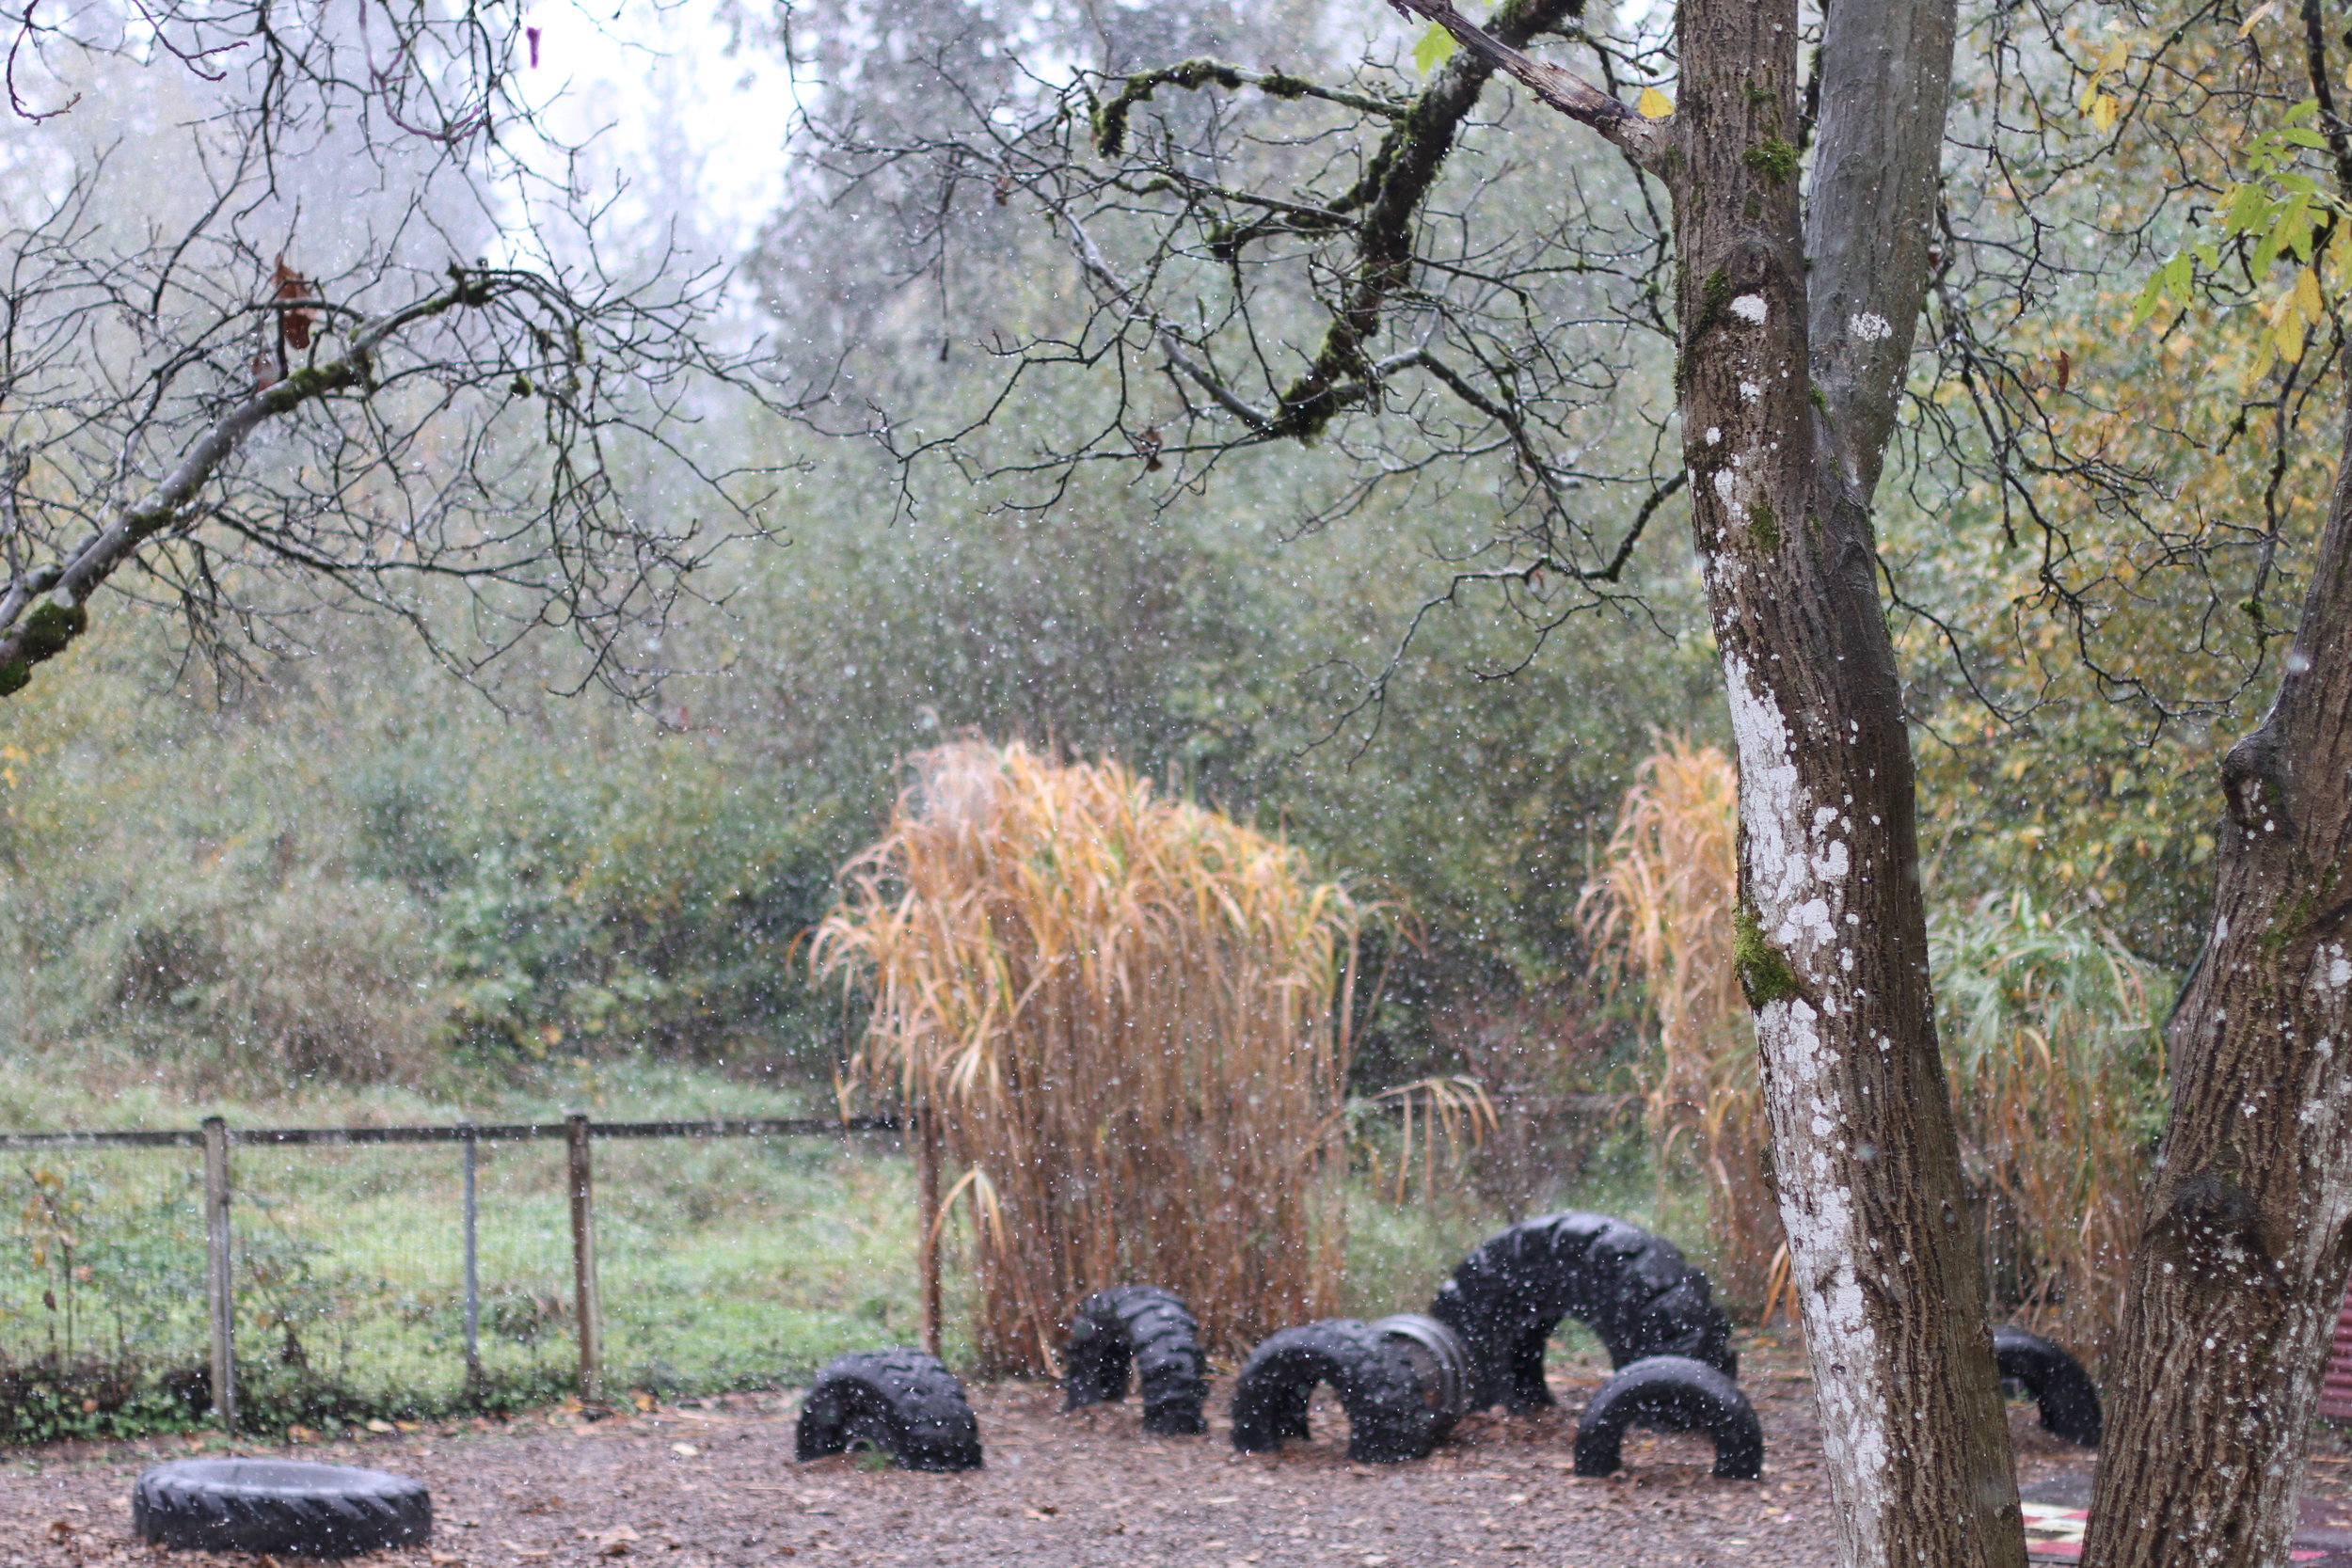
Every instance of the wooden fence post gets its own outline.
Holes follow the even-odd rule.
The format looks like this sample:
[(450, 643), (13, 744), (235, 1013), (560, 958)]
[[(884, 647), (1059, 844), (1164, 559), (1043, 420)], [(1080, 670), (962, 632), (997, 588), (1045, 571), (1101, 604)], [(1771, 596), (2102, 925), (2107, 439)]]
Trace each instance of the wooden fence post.
[(926, 1104), (911, 1109), (918, 1185), (918, 1232), (919, 1330), (923, 1348), (933, 1356), (941, 1355), (942, 1316), (941, 1275), (938, 1252), (940, 1228), (939, 1132), (932, 1110)]
[(465, 1394), (469, 1402), (478, 1400), (482, 1395), (483, 1372), (479, 1348), (479, 1306), (477, 1196), (478, 1139), (469, 1126), (463, 1138), (463, 1252)]
[(577, 1113), (567, 1117), (567, 1140), (579, 1357), (579, 1398), (585, 1403), (598, 1400), (600, 1388), (600, 1345), (592, 1196), (592, 1176), (588, 1116)]
[(207, 1307), (211, 1344), (211, 1388), (215, 1415), (226, 1431), (236, 1429), (231, 1259), (230, 1189), (228, 1131), (223, 1117), (206, 1117), (202, 1124), (204, 1158), (204, 1214), (207, 1258)]

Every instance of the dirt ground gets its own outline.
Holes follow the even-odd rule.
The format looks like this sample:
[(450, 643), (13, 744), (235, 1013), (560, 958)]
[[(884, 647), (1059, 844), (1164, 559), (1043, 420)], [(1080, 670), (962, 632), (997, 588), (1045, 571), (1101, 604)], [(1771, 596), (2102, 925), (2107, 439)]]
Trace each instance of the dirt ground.
[[(1063, 1416), (1053, 1388), (1008, 1383), (974, 1390), (987, 1462), (982, 1470), (946, 1477), (863, 1468), (843, 1458), (801, 1466), (792, 1460), (794, 1395), (751, 1395), (587, 1419), (576, 1409), (279, 1449), (242, 1444), (232, 1450), (365, 1464), (416, 1477), (432, 1488), (437, 1524), (431, 1546), (373, 1559), (390, 1568), (625, 1568), (613, 1559), (645, 1558), (666, 1568), (729, 1565), (1003, 1564), (1010, 1568), (1343, 1565), (1348, 1568), (1444, 1568), (1448, 1565), (1724, 1563), (1805, 1568), (1833, 1561), (1810, 1386), (1792, 1354), (1750, 1350), (1741, 1377), (1767, 1433), (1767, 1470), (1760, 1483), (1714, 1481), (1703, 1439), (1637, 1435), (1626, 1444), (1627, 1471), (1604, 1481), (1568, 1473), (1574, 1414), (1606, 1370), (1581, 1364), (1554, 1371), (1560, 1411), (1521, 1418), (1473, 1418), (1431, 1461), (1390, 1467), (1349, 1464), (1340, 1412), (1318, 1402), (1312, 1440), (1273, 1456), (1237, 1456), (1226, 1439), (1220, 1386), (1207, 1439), (1144, 1436), (1133, 1403)], [(138, 1469), (161, 1458), (231, 1450), (213, 1438), (109, 1446), (58, 1445), (0, 1460), (0, 1568), (84, 1568), (151, 1558), (129, 1534), (128, 1489)], [(2036, 1556), (2064, 1560), (2065, 1512), (2087, 1495), (2090, 1455), (2041, 1434), (2027, 1407), (2012, 1407), (2022, 1486), (2050, 1522)], [(2330, 1438), (2315, 1460), (2307, 1519), (2314, 1528), (2297, 1560), (2320, 1568), (2352, 1568), (2352, 1516), (2345, 1446)], [(191, 1568), (252, 1560), (189, 1554)]]

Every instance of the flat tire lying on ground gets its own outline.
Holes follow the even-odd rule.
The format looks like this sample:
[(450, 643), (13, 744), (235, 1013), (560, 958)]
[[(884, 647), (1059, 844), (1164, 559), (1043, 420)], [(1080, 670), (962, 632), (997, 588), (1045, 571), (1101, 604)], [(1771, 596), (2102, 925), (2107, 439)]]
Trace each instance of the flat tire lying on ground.
[(2103, 1412), (2099, 1393), (2078, 1360), (2054, 1341), (2006, 1323), (1993, 1328), (1994, 1354), (2000, 1377), (2016, 1381), (2036, 1400), (2042, 1429), (2065, 1441), (2094, 1449), (2100, 1444), (2103, 1428)]
[(1656, 1355), (1688, 1355), (1732, 1378), (1738, 1373), (1727, 1321), (1712, 1302), (1709, 1283), (1670, 1242), (1621, 1221), (1593, 1212), (1568, 1212), (1520, 1222), (1490, 1238), (1458, 1264), (1428, 1312), (1459, 1333), (1479, 1372), (1471, 1408), (1483, 1409), (1499, 1402), (1518, 1413), (1553, 1403), (1542, 1371), (1546, 1343), (1562, 1318), (1575, 1316), (1601, 1340), (1617, 1370)]
[(1158, 1435), (1196, 1435), (1208, 1431), (1202, 1408), (1209, 1392), (1196, 1323), (1181, 1299), (1167, 1290), (1150, 1286), (1120, 1286), (1094, 1293), (1080, 1304), (1072, 1324), (1064, 1357), (1066, 1410), (1123, 1400), (1132, 1372), (1142, 1396), (1144, 1430)]
[(802, 1463), (843, 1452), (864, 1451), (886, 1453), (903, 1469), (927, 1471), (957, 1471), (979, 1467), (983, 1462), (977, 1423), (961, 1383), (940, 1360), (918, 1350), (850, 1353), (835, 1359), (818, 1373), (802, 1403), (796, 1432), (796, 1456)]
[(433, 1513), (427, 1488), (413, 1480), (365, 1467), (271, 1459), (211, 1459), (172, 1462), (153, 1466), (139, 1474), (132, 1494), (133, 1531), (151, 1544), (206, 1551), (343, 1558), (428, 1541)]
[(1404, 1347), (1360, 1321), (1337, 1319), (1280, 1330), (1255, 1348), (1236, 1378), (1230, 1408), (1233, 1446), (1242, 1452), (1276, 1452), (1287, 1439), (1310, 1437), (1309, 1408), (1314, 1387), (1327, 1383), (1339, 1394), (1350, 1424), (1349, 1459), (1368, 1463), (1401, 1463), (1426, 1457), (1434, 1443), (1438, 1424)]
[(1470, 1408), (1470, 1402), (1476, 1385), (1476, 1370), (1458, 1334), (1443, 1323), (1421, 1314), (1398, 1314), (1370, 1323), (1370, 1331), (1401, 1348), (1414, 1371), (1416, 1383), (1432, 1418), (1431, 1443), (1441, 1441)]
[(1642, 1359), (1623, 1369), (1593, 1397), (1581, 1416), (1574, 1449), (1575, 1474), (1591, 1477), (1608, 1476), (1621, 1467), (1622, 1436), (1629, 1427), (1638, 1425), (1662, 1431), (1704, 1433), (1715, 1447), (1714, 1476), (1724, 1479), (1757, 1480), (1762, 1474), (1763, 1444), (1760, 1423), (1748, 1401), (1728, 1376), (1714, 1367), (1686, 1356), (1663, 1355)]

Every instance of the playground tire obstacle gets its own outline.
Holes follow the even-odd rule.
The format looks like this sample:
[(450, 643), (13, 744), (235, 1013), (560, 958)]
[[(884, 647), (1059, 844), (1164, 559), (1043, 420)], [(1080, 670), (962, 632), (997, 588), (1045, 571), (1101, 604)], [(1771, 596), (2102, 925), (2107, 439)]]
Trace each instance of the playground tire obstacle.
[(1360, 1463), (1400, 1464), (1428, 1456), (1440, 1425), (1404, 1344), (1359, 1320), (1333, 1319), (1279, 1330), (1251, 1353), (1235, 1381), (1231, 1406), (1232, 1440), (1241, 1452), (1277, 1452), (1285, 1440), (1310, 1438), (1309, 1405), (1315, 1386), (1328, 1383), (1339, 1396), (1349, 1420), (1348, 1458)]
[(983, 1461), (977, 1423), (960, 1381), (940, 1360), (918, 1350), (850, 1353), (835, 1359), (818, 1372), (803, 1402), (796, 1433), (796, 1456), (802, 1463), (851, 1450), (886, 1453), (903, 1469), (923, 1471), (958, 1471), (979, 1467)]
[(1683, 1355), (1659, 1355), (1639, 1360), (1624, 1368), (1593, 1396), (1581, 1416), (1573, 1451), (1575, 1474), (1589, 1477), (1608, 1476), (1621, 1467), (1621, 1443), (1628, 1428), (1638, 1425), (1657, 1430), (1703, 1433), (1712, 1440), (1716, 1451), (1712, 1474), (1721, 1479), (1760, 1480), (1764, 1449), (1760, 1424), (1752, 1405), (1728, 1376), (1713, 1366)]
[(1370, 1330), (1401, 1349), (1411, 1365), (1425, 1406), (1432, 1412), (1431, 1442), (1441, 1441), (1470, 1409), (1470, 1402), (1476, 1381), (1475, 1369), (1460, 1338), (1450, 1326), (1421, 1314), (1398, 1314), (1370, 1323)]
[(1567, 1212), (1519, 1222), (1490, 1238), (1461, 1262), (1439, 1291), (1428, 1312), (1460, 1335), (1478, 1371), (1471, 1409), (1503, 1403), (1514, 1415), (1554, 1403), (1544, 1378), (1545, 1344), (1563, 1317), (1576, 1317), (1600, 1339), (1616, 1370), (1660, 1354), (1684, 1356), (1705, 1363), (1730, 1379), (1738, 1374), (1728, 1322), (1713, 1303), (1709, 1284), (1672, 1243), (1622, 1221), (1596, 1213)]
[(1064, 1354), (1066, 1410), (1123, 1400), (1132, 1375), (1141, 1393), (1143, 1430), (1160, 1436), (1197, 1435), (1208, 1431), (1202, 1409), (1209, 1392), (1196, 1323), (1180, 1297), (1159, 1287), (1132, 1285), (1112, 1288), (1087, 1297), (1074, 1315)]
[(2103, 1409), (2097, 1389), (2077, 1359), (2055, 1342), (2012, 1325), (2003, 1324), (1993, 1328), (1994, 1350), (1999, 1376), (2018, 1383), (2036, 1400), (2043, 1430), (2065, 1441), (2090, 1448), (2099, 1447), (2103, 1429)]
[(153, 1545), (207, 1551), (328, 1558), (347, 1557), (427, 1542), (432, 1532), (432, 1507), (426, 1487), (412, 1480), (372, 1468), (278, 1459), (228, 1458), (178, 1461), (151, 1466), (137, 1477), (132, 1494), (133, 1532)]

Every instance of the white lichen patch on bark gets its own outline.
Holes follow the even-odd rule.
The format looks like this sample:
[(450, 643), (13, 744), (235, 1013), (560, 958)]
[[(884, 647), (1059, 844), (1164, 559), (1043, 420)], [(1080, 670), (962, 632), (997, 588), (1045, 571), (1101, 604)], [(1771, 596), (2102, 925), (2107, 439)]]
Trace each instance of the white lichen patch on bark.
[(1760, 325), (1767, 322), (1769, 314), (1769, 304), (1762, 295), (1755, 293), (1740, 294), (1731, 301), (1729, 309), (1736, 317), (1752, 325)]
[(1788, 729), (1771, 692), (1758, 686), (1744, 657), (1726, 652), (1724, 661), (1740, 765), (1743, 821), (1748, 833), (1749, 897), (1763, 931), (1801, 977), (1816, 982), (1825, 979), (1852, 858), (1845, 836), (1851, 823), (1836, 806), (1816, 806), (1801, 786)]
[(1823, 1023), (1851, 1010), (1851, 980), (1836, 933), (1848, 901), (1852, 820), (1843, 807), (1815, 801), (1795, 763), (1794, 737), (1774, 695), (1740, 654), (1726, 651), (1724, 664), (1739, 755), (1743, 820), (1748, 835), (1747, 893), (1759, 930), (1788, 965), (1805, 994), (1767, 1001), (1756, 1013), (1757, 1040), (1764, 1058), (1782, 1214), (1813, 1361), (1830, 1476), (1838, 1497), (1845, 1562), (1865, 1568), (1887, 1564), (1883, 1521), (1890, 1510), (1894, 1441), (1879, 1389), (1883, 1355), (1861, 1279), (1867, 1244), (1841, 1168), (1852, 1142), (1853, 1108), (1846, 1100), (1836, 1047), (1823, 1037)]
[(1823, 1443), (1834, 1490), (1851, 1494), (1838, 1498), (1845, 1563), (1869, 1568), (1887, 1562), (1881, 1522), (1890, 1504), (1891, 1435), (1877, 1382), (1882, 1355), (1858, 1272), (1865, 1246), (1851, 1200), (1838, 1171), (1836, 1153), (1845, 1148), (1848, 1116), (1835, 1077), (1836, 1053), (1821, 1037), (1816, 1010), (1801, 997), (1769, 1003), (1756, 1015), (1758, 1044), (1774, 1069), (1769, 1107), (1779, 1154), (1776, 1162), (1781, 1212), (1814, 1366)]

